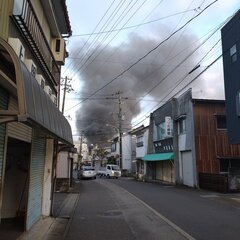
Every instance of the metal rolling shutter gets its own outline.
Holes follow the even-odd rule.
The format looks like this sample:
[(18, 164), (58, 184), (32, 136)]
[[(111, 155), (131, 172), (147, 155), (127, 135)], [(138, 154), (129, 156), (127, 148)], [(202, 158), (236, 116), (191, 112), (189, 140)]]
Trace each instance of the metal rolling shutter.
[[(3, 173), (4, 159), (5, 141), (6, 129), (6, 125), (4, 124), (0, 124), (0, 194), (2, 197), (2, 191), (3, 183), (2, 179)], [(4, 90), (0, 88), (0, 109), (6, 110), (8, 106), (8, 94)], [(1, 197), (0, 199), (0, 207), (1, 205)], [(1, 210), (0, 212), (1, 214)]]
[[(27, 142), (31, 142), (32, 134), (32, 129), (28, 126), (24, 124), (17, 122), (11, 122), (13, 123), (8, 123), (7, 127), (7, 131), (8, 135), (9, 136), (13, 138), (21, 140)], [(17, 102), (14, 98), (10, 97), (9, 102), (9, 110), (16, 110), (18, 109)]]
[(42, 206), (43, 186), (43, 182), (45, 158), (45, 143), (46, 143), (45, 139), (41, 138), (33, 138), (32, 143), (32, 153), (30, 169), (29, 187), (28, 206), (27, 213), (26, 230), (29, 230), (33, 224), (37, 222), (40, 219), (42, 211)]

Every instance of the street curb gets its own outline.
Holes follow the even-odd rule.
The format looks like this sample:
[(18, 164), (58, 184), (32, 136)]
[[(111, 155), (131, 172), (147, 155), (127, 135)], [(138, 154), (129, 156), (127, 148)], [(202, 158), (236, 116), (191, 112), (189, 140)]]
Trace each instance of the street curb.
[(70, 215), (70, 218), (69, 219), (63, 235), (63, 240), (65, 240), (68, 233), (73, 219), (73, 215), (75, 214), (76, 208), (79, 201), (80, 195), (80, 193), (77, 193), (77, 198), (74, 205), (73, 209)]

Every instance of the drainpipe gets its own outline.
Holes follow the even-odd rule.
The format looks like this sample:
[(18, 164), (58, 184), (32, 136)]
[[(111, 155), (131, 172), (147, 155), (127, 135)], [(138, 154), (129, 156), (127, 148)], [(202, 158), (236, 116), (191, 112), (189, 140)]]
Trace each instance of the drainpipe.
[[(147, 154), (150, 154), (154, 152), (153, 143), (153, 128), (154, 120), (153, 113), (151, 113), (150, 116), (149, 129), (148, 144), (147, 150)], [(153, 176), (151, 175), (153, 175), (148, 166), (150, 165), (148, 164), (150, 163), (146, 162), (146, 179), (149, 179), (150, 175), (152, 179)]]

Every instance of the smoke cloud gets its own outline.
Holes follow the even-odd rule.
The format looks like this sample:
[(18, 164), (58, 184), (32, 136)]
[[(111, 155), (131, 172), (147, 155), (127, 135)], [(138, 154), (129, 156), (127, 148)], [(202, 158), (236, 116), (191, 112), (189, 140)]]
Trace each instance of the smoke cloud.
[[(130, 130), (132, 124), (131, 121), (135, 117), (143, 110), (142, 106), (151, 110), (157, 103), (167, 101), (177, 89), (175, 89), (176, 83), (188, 73), (196, 65), (198, 53), (195, 54), (166, 78), (167, 74), (175, 68), (194, 48), (193, 42), (196, 42), (197, 37), (186, 32), (183, 34), (179, 33), (166, 42), (123, 75), (116, 80), (88, 99), (80, 104), (75, 114), (77, 119), (76, 126), (79, 131), (83, 131), (90, 144), (93, 143), (103, 142), (111, 138), (115, 134), (118, 127), (118, 117), (119, 107), (116, 92), (122, 91), (122, 104), (121, 106), (124, 117), (122, 123), (124, 131)], [(171, 34), (170, 30), (165, 25), (160, 25), (153, 35), (143, 37), (136, 34), (131, 34), (121, 45), (117, 46), (104, 45), (103, 43), (98, 43), (90, 48), (90, 51), (86, 52), (89, 46), (83, 42), (77, 42), (70, 50), (70, 60), (75, 72), (74, 79), (79, 79), (81, 85), (81, 89), (77, 96), (84, 99), (102, 87), (156, 46), (167, 36)], [(81, 52), (80, 58), (89, 59), (82, 67), (83, 61), (78, 59), (74, 59), (74, 53), (80, 52), (80, 49), (86, 50)], [(175, 90), (166, 99), (165, 96), (173, 89)], [(82, 66), (80, 71), (75, 70)], [(160, 83), (156, 88), (153, 87)], [(150, 113), (145, 111), (146, 115)], [(148, 92), (153, 88), (152, 92)], [(99, 53), (104, 48), (100, 55)], [(146, 98), (142, 99), (143, 95)]]

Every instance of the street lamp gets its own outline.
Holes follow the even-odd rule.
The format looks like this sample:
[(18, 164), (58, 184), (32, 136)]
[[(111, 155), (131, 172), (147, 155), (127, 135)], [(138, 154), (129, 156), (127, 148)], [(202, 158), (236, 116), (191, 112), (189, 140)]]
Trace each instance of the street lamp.
[(122, 131), (121, 126), (120, 124), (118, 129), (116, 126), (110, 124), (106, 124), (106, 126), (110, 126), (114, 128), (118, 133), (119, 137), (119, 161), (120, 169), (122, 169)]

